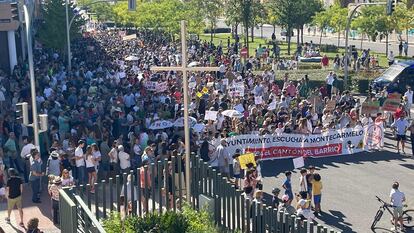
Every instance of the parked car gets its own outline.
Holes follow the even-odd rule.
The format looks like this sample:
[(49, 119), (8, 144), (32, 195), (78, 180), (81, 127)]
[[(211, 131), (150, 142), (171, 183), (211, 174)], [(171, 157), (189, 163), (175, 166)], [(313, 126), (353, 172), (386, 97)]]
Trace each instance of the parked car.
[(414, 60), (407, 61), (401, 61), (391, 66), (372, 82), (371, 85), (372, 90), (376, 92), (382, 90), (385, 86), (389, 93), (395, 92), (404, 93), (407, 85), (413, 87), (414, 87)]

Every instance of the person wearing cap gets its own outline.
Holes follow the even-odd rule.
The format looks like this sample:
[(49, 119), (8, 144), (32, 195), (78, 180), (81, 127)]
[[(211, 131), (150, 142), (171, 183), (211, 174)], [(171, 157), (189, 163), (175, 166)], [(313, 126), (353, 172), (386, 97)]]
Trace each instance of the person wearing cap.
[(278, 210), (278, 211), (282, 211), (284, 213), (289, 213), (287, 214), (291, 215), (295, 214), (296, 210), (290, 203), (291, 203), (291, 201), (289, 195), (285, 194), (282, 197), (282, 203), (279, 205)]
[(75, 153), (76, 175), (77, 182), (80, 184), (84, 184), (86, 178), (85, 173), (85, 158), (83, 150), (85, 143), (83, 140), (80, 140), (79, 139), (77, 148), (75, 149)]
[(54, 178), (54, 179), (51, 186), (49, 188), (48, 192), (51, 197), (52, 205), (52, 210), (53, 222), (55, 225), (59, 224), (59, 219), (60, 221), (59, 214), (59, 191), (62, 187), (62, 182), (61, 177), (58, 176)]
[(399, 226), (401, 226), (401, 230), (403, 231), (404, 229), (403, 224), (403, 220), (402, 218), (404, 202), (406, 201), (405, 194), (399, 190), (399, 182), (395, 182), (392, 184), (392, 188), (389, 197), (390, 195), (390, 203), (393, 207), (393, 217), (395, 229), (394, 229), (395, 231), (397, 226), (399, 221)]
[(31, 150), (34, 148), (36, 148), (34, 144), (33, 145), (32, 140), (31, 138), (27, 136), (23, 136), (22, 138), (24, 146), (23, 146), (21, 150), (20, 155), (23, 160), (24, 165), (23, 166), (25, 182), (27, 183), (29, 180), (30, 162), (30, 158)]
[(46, 170), (46, 175), (49, 175), (60, 176), (61, 174), (60, 167), (61, 169), (61, 162), (59, 158), (59, 154), (57, 151), (53, 151), (50, 155), (47, 161)]
[(7, 215), (6, 222), (10, 223), (10, 217), (12, 209), (16, 206), (18, 208), (20, 217), (20, 221), (19, 225), (24, 228), (23, 219), (22, 199), (23, 187), (23, 183), (21, 179), (18, 175), (16, 170), (14, 168), (10, 168), (8, 171), (10, 177), (9, 178), (7, 182), (6, 190), (7, 202)]
[(279, 201), (280, 203), (279, 199), (280, 189), (278, 188), (273, 188), (272, 191), (272, 201), (271, 206), (274, 208), (278, 208), (279, 206)]

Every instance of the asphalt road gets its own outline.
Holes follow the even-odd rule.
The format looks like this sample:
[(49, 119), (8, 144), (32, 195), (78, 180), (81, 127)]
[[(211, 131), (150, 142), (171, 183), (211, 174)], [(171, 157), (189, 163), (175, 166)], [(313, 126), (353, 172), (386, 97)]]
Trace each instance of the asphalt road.
[[(385, 39), (380, 42), (372, 42), (366, 41), (368, 40), (363, 41), (362, 48), (366, 49), (370, 48), (373, 51), (382, 53), (386, 53), (386, 46)], [(304, 42), (310, 42), (311, 40), (315, 43), (319, 43), (320, 37), (318, 33), (314, 36), (312, 31), (309, 35), (306, 29), (304, 32)], [(328, 44), (337, 45), (338, 39), (336, 35), (330, 35), (327, 37), (322, 37), (322, 44)], [(273, 32), (273, 26), (269, 25), (263, 25), (263, 37), (270, 39)], [(395, 55), (398, 55), (398, 43), (394, 41), (389, 42), (389, 47), (390, 51), (393, 51)], [(408, 37), (411, 39), (412, 43), (409, 42), (408, 56), (414, 57), (414, 37)], [(358, 48), (361, 48), (361, 40), (358, 39), (354, 40), (350, 37), (349, 42), (350, 45), (354, 45)], [(281, 38), (280, 34), (281, 32), (281, 28), (276, 26), (276, 31), (275, 35), (279, 41)], [(217, 26), (218, 27), (228, 27), (223, 20), (219, 20)], [(256, 29), (255, 27), (254, 34), (257, 38), (261, 36), (261, 29)], [(345, 43), (345, 39), (343, 39), (343, 35), (341, 35), (340, 46), (344, 47)], [(292, 42), (296, 42), (297, 39), (296, 34), (296, 30), (294, 33), (295, 36), (292, 37)], [(241, 32), (241, 28), (239, 25), (238, 31)], [(250, 29), (249, 32), (250, 35)], [(405, 38), (405, 36), (402, 37)]]
[[(395, 142), (388, 133), (385, 142), (385, 151), (369, 153), (367, 152), (351, 155), (314, 159), (310, 158), (305, 160), (305, 166), (313, 165), (317, 167), (319, 175), (321, 174), (323, 184), (322, 197), (322, 208), (323, 214), (318, 218), (317, 222), (331, 226), (336, 230), (340, 230), (345, 233), (352, 232), (362, 233), (367, 232), (371, 232), (370, 227), (376, 212), (381, 204), (375, 199), (375, 195), (380, 196), (384, 201), (389, 201), (389, 193), (393, 182), (396, 181), (400, 182), (400, 190), (406, 194), (408, 206), (414, 209), (414, 160), (411, 153), (411, 145), (406, 150), (407, 155), (397, 154), (395, 150)], [(273, 187), (281, 187), (285, 177), (283, 173), (288, 170), (293, 170), (292, 181), (293, 192), (299, 192), (299, 170), (294, 170), (292, 159), (281, 160), (265, 161), (263, 166), (264, 186), (264, 191), (270, 193)], [(391, 225), (389, 219), (392, 217), (386, 213), (378, 224), (379, 229), (374, 232), (390, 232)], [(412, 230), (406, 232), (414, 232), (414, 228)], [(266, 199), (271, 200), (268, 195)]]

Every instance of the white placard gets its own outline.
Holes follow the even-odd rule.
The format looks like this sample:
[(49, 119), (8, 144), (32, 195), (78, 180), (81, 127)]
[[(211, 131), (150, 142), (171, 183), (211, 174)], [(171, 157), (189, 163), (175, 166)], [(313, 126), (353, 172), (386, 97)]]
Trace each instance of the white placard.
[(228, 86), (229, 82), (229, 80), (228, 79), (224, 79), (222, 80), (223, 84), (223, 85)]
[(125, 36), (122, 38), (125, 42), (127, 40), (136, 39), (137, 38), (136, 34), (133, 34)]
[(263, 102), (262, 96), (256, 96), (255, 99), (255, 104), (258, 105), (262, 104)]
[(243, 105), (241, 104), (239, 104), (235, 106), (234, 109), (239, 112), (242, 113), (245, 111)]
[(203, 119), (207, 120), (211, 120), (216, 121), (217, 119), (217, 113), (219, 112), (215, 111), (206, 111), (205, 114), (205, 118)]
[(193, 127), (194, 131), (199, 133), (202, 132), (205, 126), (203, 123), (197, 123), (199, 124), (195, 124)]
[(304, 160), (303, 156), (298, 157), (293, 159), (293, 164), (295, 169), (299, 168), (304, 167)]
[(269, 109), (271, 111), (276, 109), (276, 102), (274, 101), (270, 103), (268, 107), (268, 111)]

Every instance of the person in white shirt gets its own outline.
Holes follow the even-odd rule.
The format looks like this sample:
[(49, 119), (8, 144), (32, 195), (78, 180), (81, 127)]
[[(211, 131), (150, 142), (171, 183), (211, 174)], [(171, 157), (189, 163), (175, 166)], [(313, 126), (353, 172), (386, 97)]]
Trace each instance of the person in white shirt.
[(118, 155), (121, 171), (123, 173), (128, 173), (130, 171), (131, 165), (130, 159), (130, 155), (124, 151), (124, 147), (121, 145), (119, 145), (118, 148)]
[[(94, 183), (96, 180), (96, 175), (95, 160), (91, 146), (87, 146), (85, 157), (86, 169), (88, 173), (88, 182), (90, 186), (90, 192), (93, 193), (95, 192), (94, 187)], [(76, 155), (76, 150), (75, 153)]]
[(85, 147), (85, 143), (83, 140), (79, 140), (78, 142), (78, 146), (75, 150), (75, 156), (76, 174), (76, 178), (79, 183), (82, 184), (85, 182), (85, 160), (83, 150), (84, 145)]
[(392, 207), (393, 205), (394, 212), (393, 210), (394, 218), (394, 225), (395, 227), (398, 226), (397, 223), (399, 221), (401, 228), (402, 232), (404, 230), (403, 225), (403, 221), (402, 217), (403, 211), (403, 202), (405, 202), (405, 195), (403, 192), (399, 191), (399, 184), (398, 182), (394, 182), (392, 186), (392, 189), (390, 193), (390, 200)]
[(303, 192), (307, 192), (308, 190), (308, 186), (306, 177), (307, 173), (307, 170), (306, 169), (302, 169), (300, 172), (301, 175), (300, 180), (300, 191)]
[(118, 142), (116, 140), (112, 143), (112, 147), (108, 154), (109, 158), (110, 158), (109, 163), (110, 161), (110, 175), (111, 177), (115, 177), (115, 176), (118, 172), (118, 149), (117, 151), (118, 146)]
[(30, 159), (32, 149), (34, 149), (36, 148), (34, 144), (32, 144), (32, 139), (26, 136), (25, 136), (23, 137), (22, 137), (24, 145), (22, 148), (20, 155), (23, 160), (25, 164), (24, 169), (24, 177), (26, 182), (28, 182), (29, 175), (30, 169), (30, 162), (29, 157)]
[(332, 91), (332, 87), (334, 80), (333, 72), (331, 71), (327, 77), (325, 78), (327, 87), (327, 93), (329, 97), (330, 99), (331, 97)]
[(410, 113), (411, 111), (410, 110), (413, 103), (413, 92), (410, 86), (407, 86), (407, 90), (404, 95), (407, 99), (407, 108), (408, 116), (411, 117), (411, 113)]

